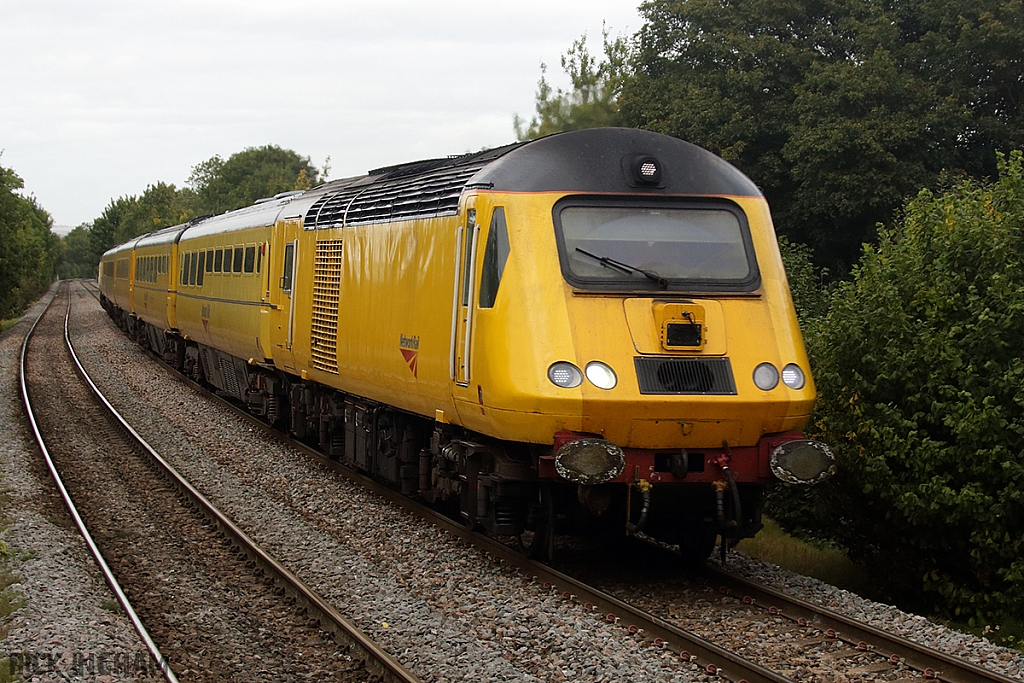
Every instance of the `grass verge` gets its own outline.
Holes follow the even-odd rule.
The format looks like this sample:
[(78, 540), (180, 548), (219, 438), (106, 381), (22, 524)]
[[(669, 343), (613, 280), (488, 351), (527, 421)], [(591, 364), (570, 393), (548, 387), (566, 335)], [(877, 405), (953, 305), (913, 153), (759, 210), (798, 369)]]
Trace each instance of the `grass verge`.
[(743, 540), (738, 549), (749, 555), (775, 564), (799, 574), (813, 577), (835, 586), (861, 594), (869, 587), (869, 575), (867, 571), (853, 563), (842, 550), (823, 544), (814, 543), (792, 537), (785, 532), (771, 519), (763, 518), (764, 527), (755, 538)]

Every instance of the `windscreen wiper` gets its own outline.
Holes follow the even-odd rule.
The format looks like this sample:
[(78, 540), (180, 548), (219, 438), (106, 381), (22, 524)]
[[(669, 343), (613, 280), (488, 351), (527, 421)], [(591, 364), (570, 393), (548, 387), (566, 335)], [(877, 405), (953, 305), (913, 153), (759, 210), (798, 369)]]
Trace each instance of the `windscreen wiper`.
[(606, 267), (618, 270), (627, 273), (639, 273), (658, 284), (661, 289), (667, 289), (668, 281), (654, 272), (635, 267), (615, 260), (607, 257), (599, 256), (584, 250), (577, 247), (575, 250), (596, 260)]

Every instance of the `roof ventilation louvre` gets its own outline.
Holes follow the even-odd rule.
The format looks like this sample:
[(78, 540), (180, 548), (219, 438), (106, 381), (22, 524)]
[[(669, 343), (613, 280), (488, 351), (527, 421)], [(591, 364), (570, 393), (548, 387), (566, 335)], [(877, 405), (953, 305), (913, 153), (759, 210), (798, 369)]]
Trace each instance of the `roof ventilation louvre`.
[(515, 146), (452, 158), (429, 160), (374, 170), (368, 174), (369, 182), (349, 186), (320, 198), (307, 211), (304, 224), (307, 229), (322, 229), (452, 215), (457, 214), (460, 196), (476, 173)]

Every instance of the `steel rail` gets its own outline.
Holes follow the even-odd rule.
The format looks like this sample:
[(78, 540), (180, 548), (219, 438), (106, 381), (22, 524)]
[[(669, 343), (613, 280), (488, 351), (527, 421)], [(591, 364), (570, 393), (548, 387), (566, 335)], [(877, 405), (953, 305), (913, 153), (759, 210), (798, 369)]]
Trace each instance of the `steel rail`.
[[(731, 680), (745, 680), (749, 683), (793, 683), (790, 679), (750, 661), (694, 634), (535, 561), (525, 559), (518, 552), (483, 534), (478, 533), (372, 479), (328, 458), (318, 451), (274, 429), (247, 411), (170, 368), (160, 357), (146, 351), (168, 374), (222, 405), (282, 443), (301, 452), (323, 465), (470, 544), (477, 546), (497, 560), (516, 567), (590, 610), (601, 610), (613, 623), (626, 623), (628, 628), (660, 647), (668, 647)], [(922, 673), (925, 678), (952, 683), (1022, 683), (1017, 680), (934, 650), (823, 608), (727, 573), (714, 573), (720, 584), (727, 577), (735, 581), (733, 592), (742, 602), (748, 596), (753, 604), (764, 603), (766, 611), (776, 604), (789, 605), (793, 616), (775, 608), (779, 615), (799, 623), (815, 617), (827, 633), (835, 631), (835, 637), (855, 647), (865, 644), (893, 664), (902, 663)]]
[(791, 679), (747, 659), (712, 642), (538, 562), (524, 558), (519, 552), (482, 533), (476, 532), (440, 513), (407, 497), (392, 489), (325, 456), (318, 451), (277, 431), (243, 409), (170, 368), (157, 356), (150, 354), (171, 375), (210, 399), (214, 400), (285, 445), (301, 452), (318, 463), (360, 485), (372, 493), (416, 515), (487, 554), (495, 561), (517, 568), (525, 575), (566, 600), (571, 600), (608, 623), (621, 626), (624, 630), (654, 647), (663, 648), (676, 652), (683, 662), (700, 664), (707, 673), (735, 683), (795, 683)]
[(759, 583), (717, 568), (707, 567), (702, 571), (707, 581), (720, 583), (719, 592), (804, 626), (814, 626), (824, 630), (827, 638), (839, 640), (860, 650), (873, 652), (893, 664), (902, 663), (919, 672), (927, 679), (952, 683), (1022, 683), (1018, 680), (930, 648), (794, 596), (789, 595)]
[[(114, 575), (83, 521), (60, 476), (40, 431), (29, 395), (27, 383), (27, 358), (29, 343), (39, 323), (55, 301), (62, 286), (58, 284), (58, 290), (37, 318), (26, 335), (21, 350), (19, 367), (21, 394), (31, 428), (50, 473), (69, 513), (117, 600), (125, 611), (134, 628), (142, 640), (154, 661), (159, 667), (164, 678), (171, 683), (177, 683), (177, 679), (168, 662), (151, 637)], [(71, 305), (70, 287), (66, 287), (68, 294), (68, 305), (64, 323), (66, 337)]]
[(262, 548), (227, 516), (218, 509), (159, 454), (146, 441), (116, 410), (93, 381), (78, 358), (65, 325), (65, 341), (79, 374), (116, 423), (125, 431), (169, 482), (209, 519), (263, 572), (267, 574), (313, 617), (319, 621), (321, 629), (331, 633), (337, 642), (349, 648), (355, 658), (362, 660), (369, 673), (388, 683), (420, 683), (420, 679), (404, 667), (312, 588)]

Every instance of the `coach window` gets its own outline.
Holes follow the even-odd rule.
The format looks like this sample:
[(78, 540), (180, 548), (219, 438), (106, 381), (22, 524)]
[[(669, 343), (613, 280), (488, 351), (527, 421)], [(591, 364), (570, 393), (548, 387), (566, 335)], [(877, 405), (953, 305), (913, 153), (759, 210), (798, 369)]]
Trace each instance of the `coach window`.
[(203, 286), (206, 261), (206, 251), (199, 251), (198, 267), (197, 271), (196, 286)]
[(189, 276), (189, 285), (193, 287), (196, 283), (198, 267), (198, 255), (196, 252), (192, 252), (192, 256), (190, 265)]
[(484, 253), (481, 276), (479, 308), (493, 308), (505, 265), (509, 254), (509, 243), (503, 207), (496, 207), (493, 213)]
[(256, 273), (260, 273), (263, 254), (265, 247), (265, 243), (261, 243), (258, 245), (258, 249), (256, 257)]
[(291, 292), (292, 288), (292, 284), (295, 250), (295, 242), (290, 242), (285, 245), (285, 249), (283, 267), (283, 273), (280, 279), (280, 283), (281, 289), (285, 292)]
[(213, 272), (214, 250), (210, 250), (206, 252), (205, 272), (209, 273)]
[(234, 247), (232, 271), (234, 273), (242, 273), (244, 248), (242, 246)]
[(190, 265), (191, 253), (186, 253), (183, 258), (180, 282), (182, 286), (188, 285), (188, 276)]
[(256, 250), (255, 245), (249, 245), (245, 247), (244, 258), (244, 273), (250, 274), (254, 272), (255, 264), (255, 256)]
[(222, 273), (223, 254), (223, 250), (219, 249), (214, 251), (214, 273)]

